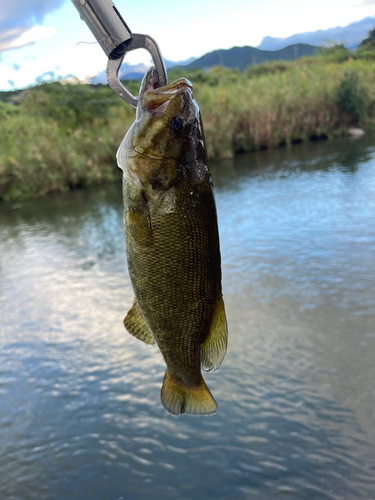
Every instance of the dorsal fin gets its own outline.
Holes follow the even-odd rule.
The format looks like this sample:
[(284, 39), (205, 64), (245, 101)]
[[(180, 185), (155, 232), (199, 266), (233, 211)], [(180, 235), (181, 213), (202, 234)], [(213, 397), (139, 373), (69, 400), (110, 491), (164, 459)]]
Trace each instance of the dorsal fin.
[(156, 342), (152, 333), (142, 313), (139, 308), (137, 301), (134, 298), (133, 304), (131, 308), (127, 314), (124, 320), (124, 325), (128, 332), (135, 337), (140, 340), (151, 346), (154, 346)]
[(223, 298), (221, 297), (218, 302), (215, 311), (209, 334), (207, 338), (201, 347), (201, 362), (203, 370), (207, 371), (216, 370), (220, 365), (225, 356), (227, 348), (227, 337), (228, 339), (227, 325)]

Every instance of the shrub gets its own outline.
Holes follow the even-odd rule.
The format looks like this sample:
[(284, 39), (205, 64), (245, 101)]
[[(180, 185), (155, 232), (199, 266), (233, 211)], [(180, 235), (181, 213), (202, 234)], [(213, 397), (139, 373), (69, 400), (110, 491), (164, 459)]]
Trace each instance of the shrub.
[(361, 85), (358, 72), (352, 70), (345, 72), (338, 85), (336, 92), (336, 103), (340, 111), (346, 112), (353, 116), (357, 122), (363, 118), (366, 110), (366, 93), (364, 87)]
[[(236, 70), (218, 67), (207, 70), (179, 68), (172, 70), (169, 76), (170, 81), (185, 76), (194, 83), (194, 94), (202, 113), (209, 159), (227, 158), (237, 153), (286, 145), (303, 140), (337, 136), (347, 133), (348, 127), (358, 121), (367, 129), (375, 128), (375, 60), (358, 58), (353, 52), (353, 58), (343, 62), (331, 61), (327, 55), (319, 55), (294, 61), (277, 61), (250, 68), (245, 75)], [(9, 201), (21, 197), (39, 196), (52, 191), (62, 191), (76, 187), (96, 184), (117, 178), (121, 173), (115, 162), (116, 151), (126, 131), (134, 120), (135, 110), (120, 99), (106, 86), (72, 85), (55, 82), (12, 93), (0, 93), (0, 99), (9, 102), (0, 102), (0, 199)], [(140, 81), (132, 81), (126, 85), (135, 96), (138, 92)], [(370, 55), (371, 49), (361, 49)]]
[(346, 61), (351, 57), (351, 53), (343, 44), (331, 43), (330, 45), (324, 46), (320, 49), (320, 55), (328, 62), (342, 63), (342, 62)]
[(22, 101), (22, 105), (27, 113), (42, 118), (51, 118), (59, 122), (59, 124), (74, 129), (83, 125), (91, 122), (95, 119), (102, 119), (108, 117), (111, 107), (118, 102), (118, 98), (108, 86), (100, 86), (93, 88), (88, 85), (75, 84), (67, 83), (53, 82), (51, 83), (43, 83), (39, 86), (27, 91), (25, 96)]
[(287, 71), (292, 65), (286, 61), (281, 63), (279, 62), (267, 62), (260, 65), (251, 65), (245, 72), (245, 76), (248, 78), (255, 78), (264, 75), (269, 75)]

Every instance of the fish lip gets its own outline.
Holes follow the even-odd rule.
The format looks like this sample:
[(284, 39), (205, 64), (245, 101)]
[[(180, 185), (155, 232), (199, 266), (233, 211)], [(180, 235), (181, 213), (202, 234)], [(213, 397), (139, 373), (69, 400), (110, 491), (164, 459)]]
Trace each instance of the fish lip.
[(193, 86), (192, 84), (188, 79), (184, 78), (179, 78), (173, 82), (164, 86), (160, 87), (156, 87), (155, 91), (162, 92), (168, 94), (174, 94), (177, 92), (181, 93), (182, 92), (186, 89), (186, 87), (191, 89), (192, 90), (193, 90)]
[(161, 92), (169, 94), (170, 93), (174, 93), (174, 91), (179, 89), (180, 86), (186, 86), (193, 90), (193, 86), (191, 82), (186, 78), (182, 77), (174, 81), (163, 86), (160, 85), (159, 75), (153, 66), (146, 75), (146, 80), (149, 75), (149, 80), (147, 86), (146, 84), (145, 92), (158, 90)]
[(162, 87), (158, 86), (159, 80), (152, 75), (143, 95), (142, 98), (145, 108), (153, 113), (160, 113), (164, 112), (170, 101), (174, 98), (188, 92), (192, 93), (193, 87), (190, 81), (185, 78), (181, 78), (173, 82)]

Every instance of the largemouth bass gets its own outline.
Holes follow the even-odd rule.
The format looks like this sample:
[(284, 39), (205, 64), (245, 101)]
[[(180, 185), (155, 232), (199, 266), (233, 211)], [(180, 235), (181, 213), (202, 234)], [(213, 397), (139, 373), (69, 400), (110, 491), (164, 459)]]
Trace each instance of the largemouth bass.
[(183, 414), (207, 415), (217, 412), (217, 405), (203, 379), (200, 367), (207, 371), (218, 369), (225, 355), (227, 346), (227, 326), (221, 284), (221, 263), (216, 210), (210, 173), (208, 169), (202, 124), (198, 106), (193, 97), (191, 83), (183, 78), (163, 87), (159, 86), (156, 72), (152, 67), (144, 77), (140, 90), (136, 119), (121, 144), (117, 154), (118, 164), (123, 171), (123, 192), (126, 252), (129, 272), (135, 296), (134, 303), (124, 320), (125, 327), (134, 336), (150, 345), (157, 343), (167, 366), (161, 393), (161, 401), (167, 411), (174, 415)]

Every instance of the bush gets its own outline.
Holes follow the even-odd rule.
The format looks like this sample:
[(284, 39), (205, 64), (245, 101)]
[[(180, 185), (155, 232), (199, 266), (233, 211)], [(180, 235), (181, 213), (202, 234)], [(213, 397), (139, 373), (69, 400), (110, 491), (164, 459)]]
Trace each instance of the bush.
[(19, 114), (19, 110), (20, 111), (18, 107), (9, 103), (0, 101), (0, 119), (6, 118), (6, 117)]
[(366, 110), (366, 93), (364, 87), (361, 85), (358, 72), (354, 71), (345, 72), (338, 85), (336, 93), (336, 103), (340, 111), (346, 112), (353, 116), (357, 122), (363, 118)]
[[(329, 60), (329, 54), (289, 61), (276, 61), (250, 68), (245, 75), (237, 70), (218, 67), (207, 70), (176, 68), (169, 73), (170, 82), (179, 77), (187, 77), (194, 85), (194, 94), (202, 113), (209, 159), (227, 158), (237, 153), (286, 145), (305, 140), (338, 136), (347, 133), (347, 128), (359, 120), (366, 130), (375, 129), (375, 60), (358, 58), (353, 52), (353, 57), (341, 63)], [(40, 196), (46, 193), (101, 183), (118, 177), (121, 173), (115, 162), (116, 151), (125, 133), (134, 120), (135, 110), (120, 99), (106, 86), (72, 85), (55, 82), (12, 93), (0, 93), (0, 99), (9, 102), (0, 102), (0, 200), (11, 200), (22, 197)], [(138, 94), (140, 82), (136, 81), (126, 85), (133, 94)]]
[(375, 28), (373, 28), (373, 29), (369, 31), (368, 36), (366, 39), (362, 40), (360, 44), (359, 43), (359, 47), (364, 47), (368, 49), (374, 49), (375, 47)]
[(54, 84), (46, 84), (27, 90), (17, 106), (0, 102), (0, 135), (1, 139), (0, 158), (0, 200), (10, 201), (14, 199), (40, 196), (50, 192), (63, 191), (77, 187), (97, 184), (118, 178), (122, 174), (116, 165), (116, 151), (124, 135), (134, 120), (135, 110), (118, 98), (111, 89), (104, 87), (91, 88), (86, 85), (62, 85), (58, 82)]
[(340, 44), (333, 43), (333, 44), (327, 46), (323, 46), (320, 50), (320, 55), (328, 62), (342, 63), (342, 62), (346, 61), (351, 57), (351, 53), (342, 43)]
[(363, 47), (358, 47), (356, 51), (354, 52), (353, 57), (355, 59), (360, 59), (368, 61), (374, 61), (375, 59), (375, 51), (372, 49), (365, 46)]
[(60, 126), (64, 126), (68, 128), (75, 129), (96, 119), (102, 119), (109, 116), (110, 108), (118, 102), (118, 98), (108, 86), (97, 86), (97, 88), (93, 88), (88, 85), (75, 84), (67, 83), (53, 82), (51, 83), (43, 83), (39, 86), (27, 91), (25, 96), (22, 101), (22, 105), (26, 112), (32, 115), (42, 118), (51, 118), (59, 122)]
[(287, 71), (291, 67), (291, 63), (285, 62), (279, 63), (281, 62), (267, 62), (260, 65), (251, 65), (245, 72), (245, 76), (248, 78), (255, 78), (264, 75), (270, 75), (278, 73)]

